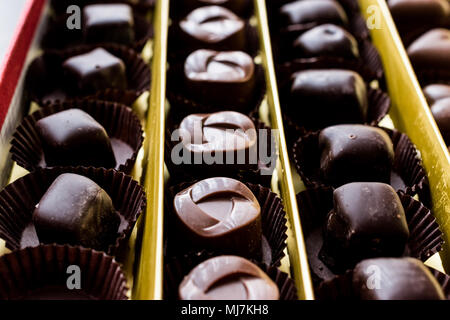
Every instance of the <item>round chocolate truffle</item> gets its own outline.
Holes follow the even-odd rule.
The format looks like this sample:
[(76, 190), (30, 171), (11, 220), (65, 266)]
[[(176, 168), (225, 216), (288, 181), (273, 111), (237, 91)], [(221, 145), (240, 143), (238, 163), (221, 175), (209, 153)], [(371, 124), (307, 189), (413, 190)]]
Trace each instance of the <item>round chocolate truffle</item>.
[(450, 145), (450, 97), (444, 98), (437, 101), (431, 106), (431, 110), (437, 124), (446, 143)]
[(450, 68), (450, 30), (441, 28), (434, 29), (427, 32), (417, 39), (409, 46), (407, 51), (412, 64), (414, 68), (421, 68), (425, 69), (430, 68), (434, 68), (438, 69), (445, 68)]
[(282, 25), (303, 24), (314, 23), (319, 24), (330, 23), (338, 25), (348, 25), (348, 18), (346, 12), (338, 2), (334, 0), (299, 0), (283, 5), (280, 9), (280, 21)]
[(431, 84), (423, 88), (423, 92), (430, 106), (434, 104), (437, 101), (441, 99), (450, 97), (450, 85), (442, 84)]

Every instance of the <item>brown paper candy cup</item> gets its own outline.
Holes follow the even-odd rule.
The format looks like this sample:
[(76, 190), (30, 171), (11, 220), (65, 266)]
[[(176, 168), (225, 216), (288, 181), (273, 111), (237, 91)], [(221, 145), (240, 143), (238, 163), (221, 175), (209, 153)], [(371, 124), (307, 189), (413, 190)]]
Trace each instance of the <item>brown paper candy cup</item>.
[[(328, 280), (334, 277), (337, 274), (332, 270), (320, 259), (319, 254), (322, 248), (323, 241), (323, 231), (328, 213), (333, 209), (333, 189), (330, 187), (316, 187), (297, 194), (297, 200), (299, 208), (310, 266), (312, 272), (313, 282), (317, 285), (323, 281)], [(403, 206), (410, 234), (404, 255), (409, 256), (425, 261), (433, 255), (441, 250), (443, 242), (442, 233), (437, 222), (430, 210), (421, 203), (410, 196), (403, 193), (399, 192), (399, 196)]]
[[(143, 133), (140, 121), (136, 116), (131, 109), (124, 105), (111, 102), (92, 100), (81, 100), (79, 101), (69, 101), (51, 105), (41, 109), (26, 117), (22, 122), (13, 135), (11, 151), (13, 160), (26, 169), (32, 171), (37, 168), (47, 167), (45, 162), (41, 139), (36, 127), (36, 122), (41, 119), (55, 113), (65, 110), (73, 108), (81, 109), (90, 115), (103, 126), (111, 139), (112, 146), (115, 154), (117, 164), (115, 169), (126, 173), (130, 173), (135, 163), (137, 155), (143, 143)], [(129, 146), (131, 150), (126, 150), (117, 145), (116, 140)]]
[(6, 247), (11, 250), (17, 250), (27, 247), (34, 247), (40, 244), (36, 235), (31, 232), (23, 232), (32, 230), (32, 215), (35, 208), (44, 194), (56, 178), (63, 173), (72, 173), (84, 176), (92, 180), (105, 190), (111, 198), (114, 206), (121, 219), (121, 224), (118, 231), (116, 241), (107, 248), (106, 253), (120, 255), (125, 247), (137, 219), (146, 206), (145, 191), (132, 177), (112, 169), (77, 167), (56, 167), (49, 169), (38, 169), (15, 181), (4, 188), (0, 193), (0, 237), (6, 241)]
[[(36, 247), (19, 250), (5, 255), (0, 258), (0, 298), (4, 300), (112, 300), (128, 300), (127, 293), (128, 289), (125, 276), (119, 264), (111, 257), (102, 252), (78, 247), (55, 245), (41, 245)], [(79, 267), (81, 277), (80, 279), (81, 289), (68, 289), (67, 284), (70, 274), (68, 270), (69, 266), (75, 266)]]
[(27, 72), (26, 81), (26, 88), (30, 95), (32, 100), (36, 102), (42, 107), (54, 103), (59, 103), (65, 100), (72, 100), (84, 98), (117, 102), (127, 105), (132, 105), (136, 99), (150, 89), (150, 81), (151, 77), (149, 67), (135, 51), (125, 46), (114, 44), (109, 44), (100, 46), (115, 56), (123, 60), (125, 64), (128, 87), (126, 90), (114, 89), (112, 88), (100, 91), (92, 95), (84, 95), (74, 96), (69, 94), (65, 88), (65, 82), (62, 67), (63, 62), (68, 58), (88, 52), (95, 48), (91, 46), (79, 46), (61, 51), (49, 51), (38, 57), (32, 62)]
[[(210, 177), (215, 177), (219, 171), (220, 175), (230, 177), (239, 180), (270, 187), (273, 171), (275, 166), (271, 169), (259, 159), (257, 164), (252, 164), (236, 167), (232, 164), (212, 165), (209, 166), (205, 164), (198, 165), (194, 164), (185, 164), (175, 165), (171, 159), (171, 154), (174, 147), (180, 142), (171, 140), (172, 132), (179, 127), (171, 121), (167, 126), (165, 144), (165, 162), (170, 174), (169, 185), (175, 185), (181, 182)], [(250, 117), (254, 124), (257, 131), (262, 130), (266, 130), (267, 136), (266, 144), (274, 146), (276, 145), (275, 137), (272, 133), (271, 129), (257, 119)], [(276, 163), (276, 154), (275, 151), (271, 158), (271, 164)], [(258, 151), (260, 148), (260, 142), (258, 138)], [(181, 119), (178, 123), (182, 121)]]
[[(281, 199), (268, 188), (262, 186), (249, 183), (244, 183), (253, 193), (257, 199), (261, 208), (262, 238), (262, 253), (260, 257), (245, 257), (260, 263), (275, 267), (279, 266), (284, 255), (284, 250), (286, 247), (287, 232), (286, 219), (286, 214)], [(177, 193), (192, 185), (197, 181), (180, 183), (179, 185), (168, 188), (166, 192), (165, 203), (165, 210), (166, 214), (165, 225), (166, 248), (165, 256), (171, 257), (194, 252), (199, 252), (207, 248), (196, 246), (190, 243), (176, 230), (176, 215), (173, 205), (173, 200)], [(232, 250), (229, 252), (222, 252), (213, 248), (214, 254), (218, 255), (223, 254), (235, 254)], [(236, 247), (231, 243), (230, 248)]]
[[(407, 135), (395, 130), (380, 127), (389, 135), (393, 143), (394, 149), (394, 161), (392, 169), (395, 178), (391, 180), (391, 185), (397, 190), (412, 196), (418, 194), (422, 201), (427, 205), (430, 200), (428, 179), (417, 150)], [(327, 184), (322, 178), (320, 172), (320, 151), (318, 145), (318, 140), (320, 132), (311, 132), (297, 139), (292, 149), (292, 154), (295, 167), (307, 187), (327, 186)], [(399, 177), (401, 179), (394, 179)]]
[[(172, 300), (178, 300), (178, 288), (184, 277), (188, 275), (191, 270), (201, 263), (218, 255), (211, 252), (205, 251), (188, 254), (170, 258), (164, 267), (164, 293), (165, 299)], [(258, 266), (275, 282), (279, 289), (280, 295), (280, 300), (297, 300), (297, 290), (294, 281), (285, 273), (273, 266), (269, 266), (259, 263)]]
[(245, 106), (208, 104), (197, 101), (190, 94), (186, 89), (184, 81), (185, 77), (183, 64), (174, 64), (168, 71), (167, 96), (171, 106), (171, 114), (175, 115), (180, 120), (189, 115), (195, 113), (207, 113), (221, 111), (235, 111), (247, 114), (259, 109), (266, 93), (266, 86), (264, 74), (264, 71), (261, 65), (255, 63), (255, 86), (253, 94)]

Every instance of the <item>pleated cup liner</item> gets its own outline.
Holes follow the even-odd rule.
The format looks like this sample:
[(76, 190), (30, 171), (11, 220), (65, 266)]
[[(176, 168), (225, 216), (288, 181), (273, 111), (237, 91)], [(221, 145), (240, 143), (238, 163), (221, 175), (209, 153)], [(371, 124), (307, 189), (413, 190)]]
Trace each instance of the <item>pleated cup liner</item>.
[[(424, 169), (417, 150), (407, 135), (395, 130), (379, 127), (387, 133), (393, 143), (394, 151), (394, 161), (391, 172), (397, 178), (401, 178), (401, 183), (395, 179), (391, 179), (391, 185), (397, 190), (412, 196), (418, 195), (423, 203), (429, 207), (431, 200), (428, 178)], [(307, 187), (329, 186), (322, 178), (320, 172), (320, 152), (318, 142), (320, 131), (315, 131), (299, 137), (292, 148), (292, 155), (295, 167)]]
[[(137, 155), (143, 143), (143, 133), (140, 121), (130, 108), (124, 105), (112, 102), (93, 100), (81, 100), (79, 101), (70, 101), (54, 104), (43, 108), (24, 118), (24, 119), (13, 135), (11, 151), (12, 157), (20, 166), (30, 171), (43, 167), (47, 167), (44, 158), (44, 153), (42, 145), (42, 141), (36, 127), (36, 122), (43, 118), (61, 111), (73, 108), (81, 109), (90, 115), (104, 127), (109, 137), (127, 144), (131, 149), (131, 153), (123, 151), (121, 147), (115, 148), (112, 142), (113, 148), (118, 150), (114, 153), (121, 154), (116, 158), (117, 164), (115, 168), (128, 174), (131, 172), (136, 161)], [(121, 160), (120, 164), (117, 160)]]
[(195, 113), (210, 113), (220, 111), (235, 111), (247, 114), (254, 112), (259, 109), (266, 93), (266, 85), (263, 67), (259, 64), (255, 64), (255, 69), (254, 73), (255, 81), (255, 86), (253, 94), (245, 106), (232, 105), (225, 104), (221, 105), (204, 103), (191, 96), (185, 85), (184, 64), (173, 64), (168, 70), (167, 97), (170, 103), (171, 109), (171, 114), (175, 115), (178, 119), (180, 121), (188, 115)]
[(36, 102), (42, 107), (53, 103), (57, 103), (67, 100), (74, 100), (84, 98), (117, 102), (127, 105), (132, 105), (136, 99), (150, 89), (150, 81), (151, 77), (149, 67), (135, 51), (125, 46), (114, 44), (110, 44), (100, 46), (115, 56), (123, 60), (125, 64), (128, 87), (126, 90), (111, 88), (99, 91), (94, 94), (73, 96), (68, 93), (65, 87), (65, 82), (62, 67), (63, 62), (67, 59), (71, 57), (86, 53), (94, 49), (92, 46), (79, 46), (61, 51), (49, 51), (38, 57), (33, 61), (28, 70), (26, 80), (26, 88), (30, 95), (32, 100)]
[[(391, 106), (391, 101), (389, 97), (385, 92), (378, 89), (373, 89), (368, 86), (367, 89), (368, 106), (367, 121), (363, 123), (374, 126), (377, 126), (388, 113)], [(283, 119), (286, 131), (286, 137), (288, 146), (293, 146), (297, 138), (314, 131), (306, 128), (302, 125), (297, 123), (285, 112), (283, 114)], [(289, 91), (290, 87), (286, 84), (280, 89), (281, 103), (282, 107), (287, 106), (289, 99)]]
[[(333, 209), (333, 189), (330, 187), (316, 187), (297, 194), (297, 200), (304, 233), (306, 246), (309, 260), (313, 282), (316, 286), (322, 282), (330, 279), (339, 273), (332, 270), (320, 259), (319, 254), (326, 255), (326, 252), (322, 253), (321, 251), (324, 240), (323, 229), (326, 223), (327, 214)], [(424, 262), (434, 254), (441, 250), (443, 242), (442, 233), (437, 222), (431, 211), (420, 202), (403, 193), (399, 192), (399, 196), (403, 206), (410, 234), (404, 255), (416, 258)]]
[(116, 212), (120, 215), (121, 223), (117, 235), (116, 241), (107, 248), (106, 252), (117, 257), (123, 255), (128, 239), (141, 212), (145, 211), (146, 203), (145, 192), (141, 186), (130, 176), (112, 169), (85, 167), (57, 167), (49, 169), (38, 169), (15, 181), (4, 188), (0, 193), (0, 238), (5, 240), (7, 249), (18, 250), (25, 246), (34, 247), (40, 244), (37, 237), (27, 237), (25, 244), (21, 244), (23, 232), (32, 225), (32, 213), (44, 194), (56, 178), (63, 173), (72, 173), (84, 176), (94, 181), (111, 197)]
[[(187, 3), (181, 1), (173, 0), (171, 3), (171, 10), (170, 15), (174, 22), (177, 23), (185, 17), (191, 12), (197, 8), (211, 5), (215, 5), (206, 3), (200, 4), (200, 0), (199, 2), (198, 7), (191, 7), (185, 4)], [(231, 11), (238, 16), (244, 19), (249, 19), (252, 15), (254, 11), (253, 2), (250, 0), (239, 0), (239, 2), (245, 2), (245, 6), (243, 10), (238, 12), (234, 11), (230, 5), (226, 3), (222, 4), (215, 4), (224, 7)]]
[[(43, 245), (19, 250), (5, 255), (0, 258), (0, 298), (4, 300), (16, 300), (51, 299), (62, 300), (66, 299), (95, 300), (128, 300), (127, 293), (128, 289), (125, 276), (119, 264), (111, 257), (102, 252), (76, 246), (58, 245)], [(81, 289), (67, 289), (67, 282), (70, 275), (67, 271), (70, 266), (79, 266), (81, 273)], [(42, 290), (50, 289), (50, 293), (56, 288), (64, 292), (62, 296), (54, 293), (55, 297), (43, 297), (38, 293)]]
[[(209, 165), (205, 164), (174, 164), (172, 160), (172, 151), (181, 140), (177, 141), (172, 141), (172, 132), (179, 127), (172, 122), (167, 123), (165, 142), (165, 163), (170, 174), (169, 185), (173, 186), (182, 182), (204, 178), (214, 177), (218, 174), (239, 180), (270, 187), (273, 173), (277, 159), (276, 149), (271, 157), (271, 168), (258, 158), (257, 164), (213, 164)], [(253, 117), (250, 117), (258, 133), (261, 130), (266, 130), (267, 136), (266, 145), (271, 146), (276, 146), (276, 141), (271, 129), (262, 122)], [(259, 158), (260, 143), (258, 134), (257, 146)]]
[[(164, 267), (164, 297), (168, 300), (175, 300), (179, 299), (178, 292), (179, 287), (185, 276), (187, 276), (191, 270), (201, 263), (218, 255), (207, 251), (201, 251), (203, 252), (192, 253), (170, 258)], [(289, 275), (281, 271), (277, 267), (269, 266), (260, 263), (256, 263), (275, 283), (279, 289), (280, 296), (280, 300), (297, 300), (297, 290), (294, 281), (289, 276)]]
[[(287, 232), (286, 219), (286, 215), (282, 201), (279, 197), (268, 188), (255, 184), (244, 182), (245, 185), (250, 189), (257, 199), (260, 205), (261, 209), (262, 241), (262, 248), (260, 257), (244, 257), (253, 261), (267, 265), (277, 267), (281, 265), (281, 259), (285, 256), (284, 251), (286, 247)], [(183, 232), (178, 232), (176, 213), (174, 208), (173, 201), (177, 193), (193, 185), (198, 181), (186, 182), (172, 187), (166, 188), (165, 205), (165, 257), (177, 257), (181, 255), (201, 252), (207, 248), (195, 246), (183, 237)], [(216, 255), (227, 254), (236, 254), (232, 249), (224, 251), (212, 249)], [(229, 248), (233, 248), (237, 246), (231, 244)]]
[[(62, 16), (59, 16), (50, 21), (46, 32), (43, 37), (41, 44), (44, 50), (63, 50), (67, 48), (82, 45), (90, 46), (93, 48), (114, 43), (108, 42), (104, 42), (93, 44), (84, 43), (82, 30), (71, 30), (66, 27), (67, 19), (67, 15)], [(138, 52), (142, 51), (147, 42), (152, 38), (154, 34), (153, 25), (144, 17), (134, 12), (134, 26), (135, 40), (129, 44), (122, 44), (135, 50)]]
[[(348, 270), (347, 272), (341, 275), (336, 276), (329, 280), (324, 282), (316, 289), (315, 293), (318, 300), (356, 300), (357, 296), (352, 286), (353, 270)], [(450, 276), (440, 272), (432, 268), (428, 268), (435, 278), (441, 287), (447, 300), (450, 300)]]

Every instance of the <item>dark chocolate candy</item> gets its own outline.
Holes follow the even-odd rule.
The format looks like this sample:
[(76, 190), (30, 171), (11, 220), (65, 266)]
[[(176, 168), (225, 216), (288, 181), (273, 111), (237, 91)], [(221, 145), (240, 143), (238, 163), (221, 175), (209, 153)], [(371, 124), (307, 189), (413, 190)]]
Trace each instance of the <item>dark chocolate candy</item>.
[(65, 173), (57, 177), (38, 203), (33, 213), (33, 221), (40, 243), (53, 243), (77, 245), (100, 250), (104, 250), (116, 240), (120, 223), (120, 219), (108, 194), (98, 185), (90, 179), (80, 175), (69, 173)]
[(303, 33), (294, 41), (293, 46), (295, 50), (295, 57), (299, 58), (322, 57), (320, 56), (337, 57), (347, 59), (359, 59), (359, 53), (358, 44), (356, 40), (351, 34), (341, 27), (331, 24), (325, 24), (313, 28)]
[(43, 118), (36, 122), (36, 127), (41, 139), (45, 161), (47, 166), (90, 166), (112, 168), (116, 167), (116, 162), (110, 140), (106, 131), (95, 119), (85, 112), (79, 109), (68, 109)]
[(450, 144), (450, 97), (449, 97), (438, 100), (431, 107), (431, 111), (445, 141), (447, 145)]
[(216, 177), (203, 180), (178, 193), (174, 199), (174, 207), (178, 223), (182, 232), (186, 235), (186, 240), (199, 247), (217, 250), (226, 253), (231, 253), (251, 257), (256, 257), (260, 255), (262, 234), (260, 206), (254, 194), (242, 183), (234, 179), (222, 177)]
[(250, 2), (249, 0), (184, 0), (182, 4), (183, 8), (189, 11), (200, 7), (214, 5), (220, 6), (228, 9), (241, 16), (247, 12)]
[(450, 3), (446, 0), (389, 0), (388, 3), (392, 16), (397, 24), (412, 26), (413, 25), (425, 25), (438, 23), (442, 21), (443, 23), (450, 15)]
[(351, 182), (382, 182), (389, 183), (394, 157), (393, 143), (386, 132), (382, 129), (364, 125), (337, 125), (326, 128), (319, 133), (319, 148), (321, 153), (320, 162), (320, 169), (323, 179), (328, 183), (334, 186), (339, 186)]
[(194, 99), (202, 103), (220, 106), (224, 106), (243, 107), (247, 105), (254, 93), (255, 85), (255, 66), (252, 58), (246, 53), (239, 51), (225, 51), (221, 52), (201, 49), (190, 54), (185, 62), (184, 69), (187, 92), (192, 95)]
[(434, 29), (427, 32), (417, 39), (409, 46), (407, 51), (412, 64), (414, 68), (421, 68), (426, 69), (430, 68), (439, 69), (450, 69), (450, 30), (441, 28), (438, 29)]
[(406, 257), (402, 258), (380, 258), (364, 260), (357, 265), (353, 271), (353, 277), (352, 281), (353, 291), (356, 297), (362, 300), (446, 300), (443, 291), (436, 279), (425, 265), (420, 261), (413, 258)]
[(450, 97), (450, 85), (442, 84), (432, 84), (423, 88), (423, 92), (430, 106), (440, 99)]
[(337, 1), (331, 0), (300, 0), (283, 5), (280, 9), (280, 20), (281, 24), (285, 25), (300, 24), (315, 23), (319, 24), (330, 23), (338, 25), (348, 25), (348, 17), (341, 5)]
[(100, 43), (111, 42), (125, 44), (129, 44), (133, 42), (135, 38), (134, 27), (134, 19), (132, 9), (128, 4), (95, 4), (91, 5), (88, 5), (83, 8), (83, 33), (85, 42), (90, 43)]
[(184, 279), (179, 287), (179, 296), (181, 300), (279, 300), (279, 290), (276, 284), (257, 266), (251, 262), (243, 258), (235, 256), (218, 256), (205, 261), (193, 269)]
[(246, 41), (245, 22), (228, 9), (218, 6), (206, 6), (194, 10), (184, 19), (180, 23), (181, 38), (187, 47), (191, 48), (221, 50), (244, 50), (246, 46)]
[(90, 52), (69, 58), (63, 64), (63, 68), (67, 84), (68, 90), (75, 94), (94, 94), (98, 91), (110, 88), (115, 88), (125, 90), (127, 86), (126, 68), (123, 61), (102, 48), (96, 48)]
[(372, 182), (357, 182), (344, 185), (336, 189), (333, 194), (334, 209), (327, 216), (324, 234), (324, 244), (322, 251), (325, 262), (343, 270), (353, 267), (356, 263), (364, 259), (375, 257), (401, 256), (404, 252), (409, 235), (409, 231), (403, 206), (395, 190), (388, 184)]
[(240, 164), (245, 165), (250, 163), (250, 153), (256, 151), (257, 141), (257, 133), (253, 121), (245, 115), (237, 112), (229, 111), (225, 111), (209, 114), (193, 114), (183, 119), (180, 125), (180, 133), (185, 151), (189, 153), (192, 163), (198, 164), (195, 159), (202, 159), (202, 163), (211, 164), (204, 160), (208, 156), (217, 160), (217, 164), (223, 164), (236, 165)]
[(292, 77), (291, 94), (289, 101), (287, 113), (293, 121), (302, 125), (310, 129), (319, 129), (331, 125), (343, 123), (365, 123), (367, 116), (368, 102), (365, 82), (358, 73), (349, 70), (329, 69), (322, 70), (309, 70), (297, 72)]

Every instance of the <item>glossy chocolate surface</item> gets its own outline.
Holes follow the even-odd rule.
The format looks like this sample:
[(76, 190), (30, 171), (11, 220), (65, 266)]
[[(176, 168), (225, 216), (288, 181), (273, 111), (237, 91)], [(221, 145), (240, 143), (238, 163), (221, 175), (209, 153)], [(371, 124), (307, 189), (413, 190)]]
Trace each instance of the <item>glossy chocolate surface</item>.
[(363, 125), (337, 125), (326, 128), (319, 133), (319, 148), (321, 153), (320, 162), (320, 168), (323, 179), (328, 183), (334, 186), (339, 186), (351, 182), (380, 182), (389, 183), (394, 156), (393, 144), (386, 132), (382, 129)]
[(93, 181), (81, 175), (66, 173), (57, 177), (38, 203), (33, 213), (33, 221), (39, 241), (43, 243), (53, 243), (77, 245), (100, 250), (106, 250), (108, 246), (114, 243), (119, 229), (120, 219), (108, 194), (98, 185)]
[(228, 9), (232, 11), (236, 14), (241, 16), (247, 12), (250, 2), (249, 0), (184, 0), (182, 4), (183, 8), (185, 8), (190, 11), (199, 7), (205, 6), (209, 6), (214, 5), (223, 7)]
[(48, 116), (41, 119), (36, 122), (37, 131), (40, 136), (44, 153), (45, 162), (47, 166), (79, 166), (77, 165), (113, 168), (117, 165), (109, 137), (104, 128), (95, 119), (85, 112), (79, 109), (69, 109)]
[(87, 53), (72, 57), (66, 60), (63, 64), (63, 68), (67, 84), (68, 90), (75, 94), (94, 94), (98, 92), (109, 88), (126, 89), (127, 87), (126, 67), (123, 61), (102, 48), (97, 48)]
[(184, 279), (179, 287), (179, 296), (181, 300), (279, 300), (279, 290), (277, 286), (258, 266), (243, 258), (235, 256), (219, 256), (205, 261), (193, 269)]
[(430, 106), (434, 104), (437, 101), (444, 98), (450, 97), (450, 85), (442, 84), (432, 84), (423, 88), (423, 92)]
[(427, 32), (413, 42), (408, 48), (407, 52), (414, 68), (435, 68), (439, 69), (446, 68), (450, 68), (450, 30), (441, 28), (437, 29), (434, 29)]
[(365, 260), (359, 263), (353, 271), (353, 290), (356, 297), (362, 300), (444, 300), (445, 296), (439, 284), (425, 265), (420, 261), (416, 259), (407, 257), (403, 258), (380, 258)]
[(389, 184), (369, 182), (358, 182), (344, 185), (336, 189), (333, 194), (334, 209), (327, 216), (325, 229), (323, 255), (331, 257), (332, 263), (343, 270), (353, 267), (355, 263), (367, 258), (380, 257), (401, 256), (404, 252), (409, 235), (409, 231), (403, 206), (395, 190)]
[(359, 53), (358, 44), (356, 40), (351, 34), (341, 27), (331, 24), (325, 24), (313, 28), (300, 35), (293, 43), (293, 47), (295, 51), (295, 57), (298, 58), (323, 57), (323, 56), (343, 58), (346, 59), (359, 59)]
[(366, 85), (360, 75), (354, 71), (334, 69), (308, 70), (295, 73), (292, 77), (291, 93), (287, 112), (293, 121), (311, 129), (319, 129), (331, 125), (345, 123), (362, 123), (366, 122), (368, 105)]
[(239, 181), (230, 178), (218, 177), (202, 180), (178, 193), (174, 199), (174, 208), (181, 231), (185, 234), (186, 240), (202, 248), (207, 248), (227, 253), (231, 253), (251, 257), (259, 256), (261, 249), (261, 239), (262, 235), (260, 206), (255, 196), (248, 187)]
[(228, 9), (218, 6), (206, 6), (194, 10), (184, 19), (180, 23), (181, 38), (187, 47), (193, 47), (205, 49), (222, 50), (244, 50), (246, 45), (245, 22)]
[(450, 17), (450, 3), (446, 0), (389, 0), (388, 3), (391, 13), (396, 23), (413, 25), (418, 24), (436, 23), (444, 20)]
[(446, 97), (437, 101), (431, 106), (431, 110), (434, 117), (444, 139), (447, 145), (450, 144), (450, 97)]
[(319, 24), (330, 23), (338, 25), (348, 25), (348, 17), (341, 5), (337, 2), (333, 0), (299, 0), (283, 5), (280, 9), (280, 22), (284, 25), (300, 24), (315, 23)]
[(125, 44), (129, 44), (133, 42), (135, 38), (134, 27), (134, 19), (132, 9), (128, 4), (94, 4), (92, 5), (88, 5), (83, 8), (83, 33), (85, 42), (90, 43), (100, 43), (111, 42)]
[(203, 103), (221, 106), (226, 105), (230, 105), (234, 107), (242, 107), (247, 106), (254, 93), (255, 85), (255, 66), (252, 58), (246, 53), (239, 51), (225, 51), (221, 52), (201, 49), (196, 51), (189, 55), (185, 62), (184, 68), (186, 88), (189, 93), (194, 99)]

